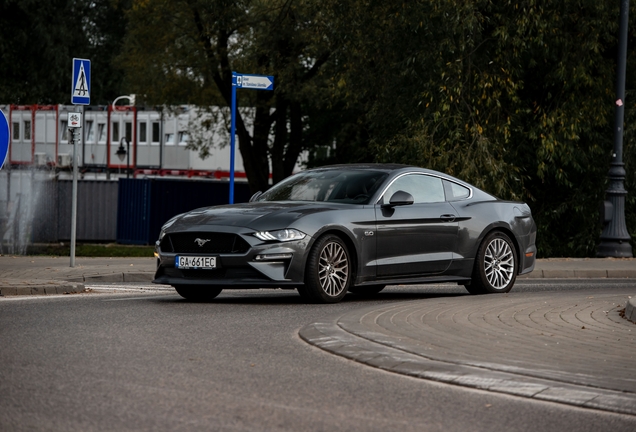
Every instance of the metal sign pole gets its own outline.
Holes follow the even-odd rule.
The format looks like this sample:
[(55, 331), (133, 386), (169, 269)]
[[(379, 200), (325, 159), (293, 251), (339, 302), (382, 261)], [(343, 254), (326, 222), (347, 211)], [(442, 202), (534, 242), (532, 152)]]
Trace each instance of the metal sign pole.
[[(70, 256), (70, 267), (75, 267), (76, 237), (76, 227), (77, 205), (78, 174), (77, 151), (78, 140), (80, 139), (81, 133), (80, 134), (81, 128), (69, 128), (73, 142), (73, 171), (72, 194), (71, 226)], [(77, 107), (78, 112), (80, 112), (81, 108)]]
[(235, 164), (235, 132), (236, 122), (235, 118), (236, 110), (236, 97), (237, 75), (235, 72), (232, 72), (232, 82), (231, 105), (231, 137), (230, 160), (230, 173), (229, 196), (229, 204), (234, 204), (234, 178), (235, 174), (234, 170)]
[(274, 76), (256, 75), (249, 75), (232, 72), (231, 114), (231, 145), (230, 164), (230, 184), (229, 203), (234, 204), (234, 177), (235, 153), (236, 99), (236, 91), (237, 87), (254, 90), (265, 90), (272, 91), (274, 87)]
[(69, 130), (73, 144), (73, 179), (72, 194), (71, 227), (70, 267), (75, 267), (76, 226), (77, 204), (78, 158), (77, 151), (78, 141), (82, 138), (84, 105), (90, 105), (91, 83), (91, 60), (74, 58), (73, 60), (72, 77), (71, 100), (72, 104), (77, 105), (76, 112), (69, 112), (68, 123)]

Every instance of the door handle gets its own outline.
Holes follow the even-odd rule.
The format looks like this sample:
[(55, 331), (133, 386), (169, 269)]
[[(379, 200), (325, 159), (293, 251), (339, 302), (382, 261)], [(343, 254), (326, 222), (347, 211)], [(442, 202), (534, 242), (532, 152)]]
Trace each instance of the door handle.
[(457, 215), (451, 214), (443, 214), (445, 215), (441, 215), (440, 218), (443, 221), (448, 222), (452, 222), (455, 220), (456, 216)]

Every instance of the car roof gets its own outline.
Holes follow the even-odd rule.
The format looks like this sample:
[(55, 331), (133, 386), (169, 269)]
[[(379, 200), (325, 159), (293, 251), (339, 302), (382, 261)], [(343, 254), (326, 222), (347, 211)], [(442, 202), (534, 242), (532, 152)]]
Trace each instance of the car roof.
[(307, 171), (338, 169), (367, 170), (382, 171), (389, 173), (416, 172), (424, 174), (431, 174), (452, 181), (470, 188), (474, 190), (478, 190), (482, 191), (473, 185), (465, 181), (448, 174), (438, 171), (412, 165), (383, 163), (360, 163), (356, 164), (337, 164), (313, 168)]
[(376, 164), (372, 163), (360, 163), (358, 164), (337, 164), (319, 167), (311, 169), (312, 170), (350, 169), (357, 170), (368, 170), (392, 172), (402, 172), (415, 171), (423, 173), (433, 174), (447, 178), (454, 179), (455, 178), (445, 173), (429, 169), (418, 167), (413, 165), (381, 163)]

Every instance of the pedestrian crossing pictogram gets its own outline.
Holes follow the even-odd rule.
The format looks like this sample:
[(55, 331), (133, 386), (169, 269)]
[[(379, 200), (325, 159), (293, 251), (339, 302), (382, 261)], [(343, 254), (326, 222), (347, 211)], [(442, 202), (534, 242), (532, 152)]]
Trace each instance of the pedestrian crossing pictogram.
[(85, 97), (89, 97), (87, 85), (86, 80), (86, 75), (83, 63), (80, 63), (80, 68), (77, 80), (75, 84), (74, 89), (73, 96)]
[(72, 85), (71, 102), (76, 105), (90, 105), (91, 81), (91, 65), (90, 60), (73, 58), (73, 76)]

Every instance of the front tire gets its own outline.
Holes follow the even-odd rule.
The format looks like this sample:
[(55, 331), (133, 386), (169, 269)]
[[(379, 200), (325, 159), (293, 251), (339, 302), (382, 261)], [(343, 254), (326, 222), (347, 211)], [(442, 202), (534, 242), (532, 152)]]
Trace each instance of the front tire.
[(178, 294), (187, 300), (199, 302), (204, 301), (209, 301), (217, 297), (221, 292), (223, 288), (219, 288), (204, 286), (188, 286), (178, 285), (174, 287)]
[(488, 234), (480, 246), (475, 261), (471, 284), (465, 287), (471, 294), (508, 293), (512, 288), (516, 279), (518, 264), (516, 249), (510, 238), (503, 232), (496, 231)]
[(305, 284), (301, 289), (304, 293), (303, 298), (313, 303), (336, 303), (343, 299), (351, 285), (352, 273), (352, 268), (350, 256), (346, 245), (337, 235), (327, 234), (316, 241), (309, 254), (307, 262)]
[(385, 285), (373, 285), (371, 286), (353, 286), (349, 288), (349, 292), (361, 296), (368, 297), (375, 296), (385, 288)]

